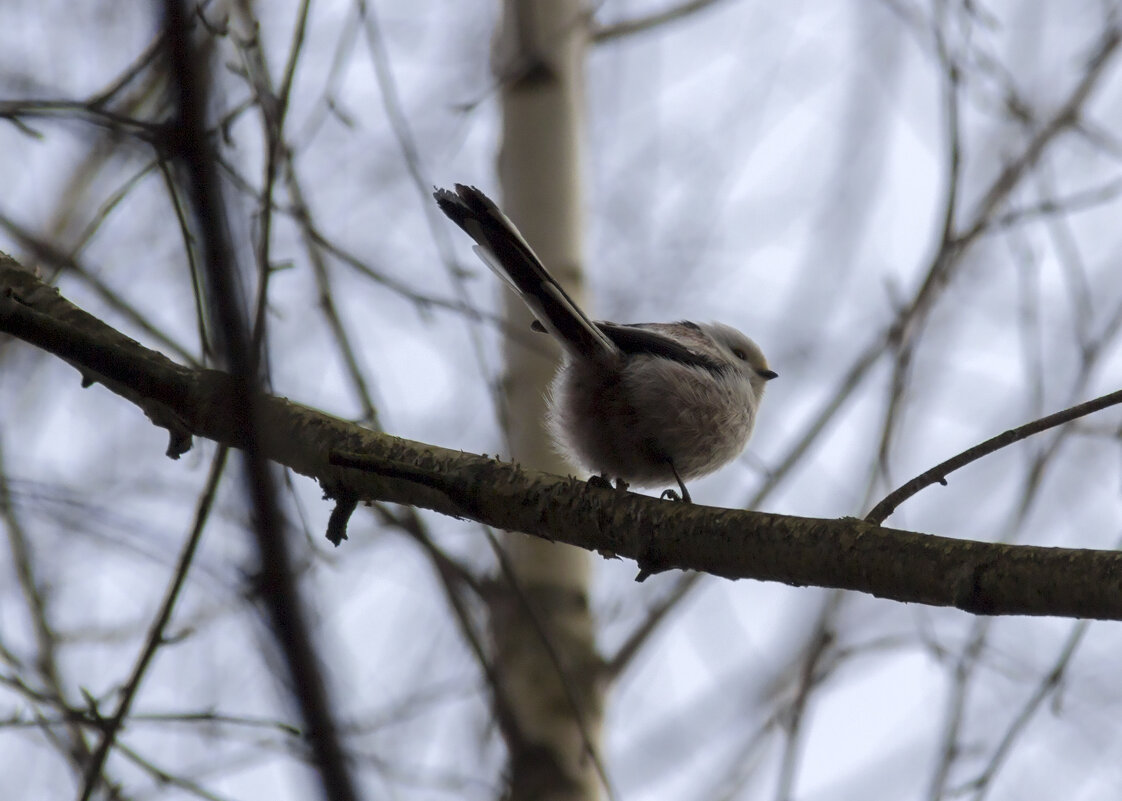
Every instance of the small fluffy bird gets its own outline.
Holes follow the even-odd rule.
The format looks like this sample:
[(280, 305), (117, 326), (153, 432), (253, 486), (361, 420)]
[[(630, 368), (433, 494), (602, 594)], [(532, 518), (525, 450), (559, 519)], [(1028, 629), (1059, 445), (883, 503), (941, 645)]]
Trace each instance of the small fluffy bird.
[[(572, 462), (595, 474), (643, 487), (664, 486), (676, 480), (683, 500), (691, 501), (684, 481), (707, 475), (739, 456), (750, 438), (766, 383), (775, 377), (757, 343), (729, 325), (686, 322), (626, 324), (590, 320), (551, 275), (511, 221), (478, 188), (457, 184), (454, 191), (437, 188), (433, 194), (441, 210), (476, 242), (475, 251), (487, 265), (518, 293), (536, 318), (535, 329), (553, 334), (565, 353), (550, 390), (548, 428), (559, 449)], [(666, 490), (662, 496), (678, 497), (673, 490)]]

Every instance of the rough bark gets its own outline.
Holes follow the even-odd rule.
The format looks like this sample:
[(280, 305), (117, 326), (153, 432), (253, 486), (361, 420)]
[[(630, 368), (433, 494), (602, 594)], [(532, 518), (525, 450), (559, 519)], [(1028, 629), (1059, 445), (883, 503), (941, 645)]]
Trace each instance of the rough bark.
[[(1122, 552), (978, 542), (888, 528), (852, 518), (820, 519), (681, 504), (530, 470), (514, 464), (381, 434), (283, 398), (266, 395), (260, 399), (262, 437), (258, 444), (263, 456), (318, 481), (330, 496), (410, 505), (614, 557), (633, 559), (650, 570), (689, 569), (731, 579), (744, 578), (853, 590), (903, 602), (953, 607), (983, 615), (1043, 615), (1122, 620)], [(86, 384), (100, 383), (145, 410), (159, 426), (169, 427), (180, 454), (195, 435), (240, 448), (243, 429), (233, 412), (231, 379), (223, 372), (182, 367), (77, 308), (12, 261), (0, 254), (0, 330), (66, 360), (80, 371)]]

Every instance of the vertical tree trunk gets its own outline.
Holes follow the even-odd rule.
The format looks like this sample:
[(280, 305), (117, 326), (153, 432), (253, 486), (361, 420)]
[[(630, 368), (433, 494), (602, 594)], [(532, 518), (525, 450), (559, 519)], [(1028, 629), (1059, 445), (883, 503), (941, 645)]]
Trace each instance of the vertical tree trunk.
[[(573, 801), (599, 798), (599, 782), (590, 748), (598, 753), (603, 704), (594, 628), (589, 606), (590, 556), (584, 551), (515, 534), (506, 536), (505, 545), (519, 589), (501, 594), (493, 619), (497, 664), (518, 732), (506, 732), (510, 751), (510, 798), (538, 801)], [(579, 301), (581, 294), (581, 183), (584, 98), (582, 72), (587, 30), (585, 13), (578, 0), (506, 0), (495, 49), (495, 70), (502, 87), (503, 134), (499, 167), (504, 208), (551, 271)], [(556, 473), (571, 470), (552, 449), (544, 428), (544, 394), (556, 366), (557, 350), (547, 337), (540, 337), (532, 350), (508, 339), (505, 390), (512, 458)], [(530, 316), (520, 300), (508, 292), (507, 317), (516, 327), (528, 329)]]

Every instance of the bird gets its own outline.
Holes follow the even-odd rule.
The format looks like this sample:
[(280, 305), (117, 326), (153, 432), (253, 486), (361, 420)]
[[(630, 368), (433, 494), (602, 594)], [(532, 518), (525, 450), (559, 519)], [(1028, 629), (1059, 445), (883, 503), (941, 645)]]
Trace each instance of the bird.
[(551, 334), (560, 344), (564, 355), (548, 393), (547, 427), (558, 450), (568, 461), (605, 480), (615, 478), (619, 487), (659, 487), (676, 482), (681, 494), (667, 488), (660, 497), (692, 501), (685, 482), (712, 473), (739, 456), (751, 437), (766, 384), (777, 377), (757, 343), (733, 327), (719, 323), (674, 322), (625, 324), (591, 320), (554, 278), (513, 223), (488, 196), (473, 186), (454, 184), (454, 190), (434, 188), (434, 197), (441, 211), (475, 241), (474, 252), (527, 304), (535, 319), (532, 329)]

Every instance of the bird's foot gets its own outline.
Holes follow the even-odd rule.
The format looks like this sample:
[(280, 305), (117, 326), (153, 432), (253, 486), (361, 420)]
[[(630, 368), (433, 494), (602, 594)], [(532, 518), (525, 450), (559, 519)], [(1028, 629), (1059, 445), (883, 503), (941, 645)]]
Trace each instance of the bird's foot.
[(686, 503), (692, 503), (692, 498), (683, 483), (679, 486), (683, 494), (679, 495), (679, 492), (673, 489), (666, 489), (659, 495), (660, 499), (667, 499), (673, 501), (678, 501)]

